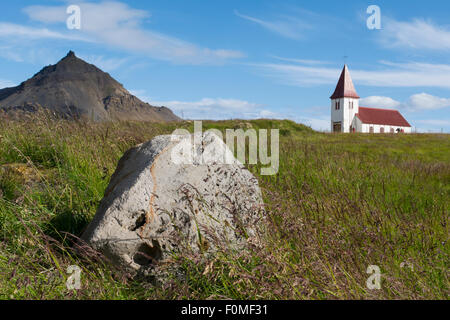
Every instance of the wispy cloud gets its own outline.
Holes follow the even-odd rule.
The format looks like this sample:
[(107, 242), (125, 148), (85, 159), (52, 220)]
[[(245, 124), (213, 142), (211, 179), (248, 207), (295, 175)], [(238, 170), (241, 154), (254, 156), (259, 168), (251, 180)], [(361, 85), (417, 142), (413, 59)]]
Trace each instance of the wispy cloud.
[(0, 37), (20, 37), (35, 40), (46, 38), (49, 39), (61, 39), (66, 40), (85, 41), (89, 41), (89, 39), (78, 36), (60, 32), (52, 31), (46, 28), (39, 28), (31, 27), (10, 23), (0, 22)]
[(177, 115), (182, 116), (186, 119), (209, 119), (213, 120), (234, 119), (247, 119), (262, 118), (275, 115), (271, 111), (267, 110), (261, 105), (259, 104), (237, 99), (210, 98), (206, 98), (196, 101), (155, 101), (144, 96), (140, 95), (138, 96), (153, 105), (170, 107)]
[[(151, 14), (145, 11), (133, 9), (124, 3), (115, 1), (107, 1), (102, 3), (84, 2), (75, 3), (79, 5), (82, 13), (81, 30), (73, 30), (68, 33), (59, 32), (44, 28), (34, 28), (6, 23), (0, 23), (0, 36), (5, 35), (36, 39), (45, 38), (53, 39), (90, 41), (131, 52), (141, 54), (156, 59), (185, 64), (222, 64), (229, 60), (245, 57), (242, 52), (235, 50), (205, 48), (171, 36), (148, 29), (144, 25)], [(45, 24), (53, 24), (57, 27), (65, 28), (67, 16), (66, 11), (66, 6), (29, 6), (23, 10), (33, 21)]]
[(427, 120), (416, 120), (416, 122), (420, 124), (427, 125), (434, 127), (434, 128), (439, 127), (450, 127), (450, 120), (448, 119), (429, 119)]
[(271, 57), (278, 60), (282, 61), (289, 62), (297, 63), (307, 65), (324, 65), (331, 64), (331, 62), (327, 61), (318, 60), (308, 59), (298, 59), (281, 57), (272, 55)]
[(442, 109), (446, 108), (450, 108), (450, 98), (444, 98), (435, 96), (425, 93), (418, 93), (420, 94), (415, 94), (409, 97), (407, 101), (403, 102), (400, 102), (389, 97), (381, 96), (373, 96), (361, 99), (359, 105), (368, 107), (389, 108), (403, 109), (410, 112), (429, 111)]
[(62, 54), (68, 53), (66, 52), (55, 49), (54, 47), (42, 45), (37, 45), (32, 41), (24, 41), (21, 37), (5, 42), (0, 40), (2, 44), (6, 43), (6, 45), (0, 47), (0, 57), (10, 61), (18, 62), (23, 63), (35, 64), (40, 67), (43, 65), (47, 65), (52, 64), (60, 59)]
[(12, 87), (16, 85), (14, 82), (8, 80), (4, 80), (0, 79), (0, 89), (10, 87)]
[(239, 17), (257, 24), (266, 29), (272, 32), (287, 38), (298, 40), (304, 38), (305, 31), (313, 27), (299, 18), (286, 15), (280, 16), (280, 18), (276, 20), (265, 20), (242, 14), (235, 10), (235, 15)]
[(450, 133), (450, 119), (418, 119), (414, 121), (415, 128), (414, 129), (418, 131), (416, 132), (429, 133)]
[[(350, 70), (353, 80), (360, 85), (384, 87), (427, 87), (450, 88), (450, 65), (440, 64), (416, 63), (393, 63), (384, 61), (378, 66), (378, 70), (370, 70), (354, 69)], [(253, 64), (253, 66), (260, 70), (263, 75), (269, 76), (284, 84), (303, 87), (307, 87), (326, 84), (329, 85), (335, 84), (340, 75), (341, 69), (320, 66), (316, 66), (293, 64), (268, 63), (266, 64)]]
[(421, 19), (415, 19), (411, 21), (397, 21), (393, 19), (386, 18), (384, 24), (383, 30), (379, 33), (383, 44), (389, 47), (395, 47), (419, 49), (440, 50), (450, 51), (450, 27), (446, 26), (440, 26), (432, 22)]
[(129, 59), (127, 58), (105, 58), (104, 56), (94, 55), (82, 55), (81, 53), (80, 58), (81, 58), (86, 61), (92, 64), (93, 64), (102, 70), (107, 72), (115, 70), (126, 63)]
[(17, 52), (17, 47), (9, 46), (1, 46), (0, 49), (0, 57), (4, 58), (11, 61), (18, 62), (23, 62), (24, 60), (23, 56)]

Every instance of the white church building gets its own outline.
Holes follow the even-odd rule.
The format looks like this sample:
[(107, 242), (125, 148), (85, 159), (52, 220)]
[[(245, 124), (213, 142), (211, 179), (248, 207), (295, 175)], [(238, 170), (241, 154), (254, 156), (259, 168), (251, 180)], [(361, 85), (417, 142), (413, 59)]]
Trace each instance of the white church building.
[(354, 87), (347, 65), (345, 65), (335, 90), (331, 98), (331, 132), (342, 132), (347, 133), (351, 132), (372, 133), (411, 133), (411, 126), (397, 110), (373, 108), (368, 108), (359, 106), (359, 97)]

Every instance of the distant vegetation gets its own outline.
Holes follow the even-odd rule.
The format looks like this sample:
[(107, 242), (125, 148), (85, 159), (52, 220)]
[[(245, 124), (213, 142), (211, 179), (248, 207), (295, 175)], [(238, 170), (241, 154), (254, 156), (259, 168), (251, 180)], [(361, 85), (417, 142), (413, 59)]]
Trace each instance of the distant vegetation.
[[(180, 127), (193, 129), (193, 122), (169, 124), (120, 122), (116, 123), (93, 123), (31, 119), (23, 122), (0, 121), (0, 298), (7, 299), (262, 299), (448, 299), (450, 176), (450, 135), (396, 135), (332, 134), (318, 133), (294, 122), (270, 120), (204, 122), (205, 128), (280, 128), (280, 173), (275, 176), (259, 176), (259, 166), (248, 167), (259, 178), (269, 218), (262, 239), (263, 248), (251, 248), (249, 252), (232, 254), (224, 252), (209, 260), (195, 254), (177, 258), (182, 262), (185, 279), (174, 278), (163, 285), (155, 287), (144, 282), (130, 280), (117, 275), (111, 266), (94, 255), (79, 255), (72, 248), (74, 237), (79, 235), (95, 213), (104, 191), (121, 155), (129, 148), (161, 134), (168, 134)], [(67, 291), (65, 284), (69, 264), (82, 267), (82, 290)], [(369, 290), (366, 286), (368, 265), (378, 265), (382, 273), (382, 290)]]

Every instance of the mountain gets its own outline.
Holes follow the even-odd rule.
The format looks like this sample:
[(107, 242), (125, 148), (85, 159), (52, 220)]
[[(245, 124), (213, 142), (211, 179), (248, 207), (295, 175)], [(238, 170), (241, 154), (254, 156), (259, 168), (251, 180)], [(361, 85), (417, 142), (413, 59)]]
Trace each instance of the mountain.
[(13, 88), (0, 89), (0, 113), (9, 116), (15, 116), (26, 113), (33, 112), (43, 109), (65, 118), (86, 118), (98, 121), (125, 120), (148, 121), (177, 121), (181, 120), (171, 110), (165, 107), (155, 107), (142, 101), (128, 92), (123, 86), (109, 75), (93, 65), (85, 62), (77, 57), (71, 50), (65, 57), (56, 64), (45, 67), (30, 79)]

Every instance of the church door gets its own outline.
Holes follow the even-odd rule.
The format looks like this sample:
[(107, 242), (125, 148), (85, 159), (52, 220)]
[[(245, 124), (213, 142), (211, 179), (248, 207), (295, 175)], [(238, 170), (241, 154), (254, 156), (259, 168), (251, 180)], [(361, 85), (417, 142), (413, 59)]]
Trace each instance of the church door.
[(333, 132), (341, 132), (342, 130), (341, 122), (334, 122), (333, 125)]

